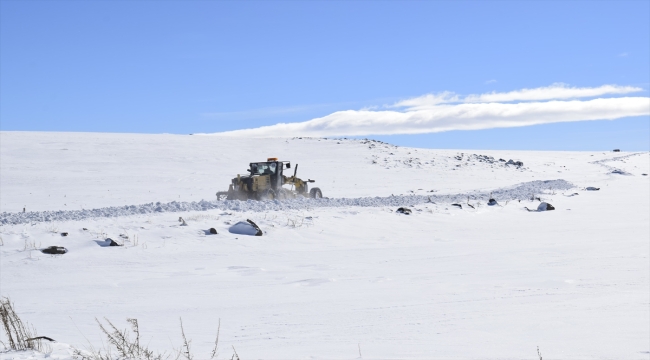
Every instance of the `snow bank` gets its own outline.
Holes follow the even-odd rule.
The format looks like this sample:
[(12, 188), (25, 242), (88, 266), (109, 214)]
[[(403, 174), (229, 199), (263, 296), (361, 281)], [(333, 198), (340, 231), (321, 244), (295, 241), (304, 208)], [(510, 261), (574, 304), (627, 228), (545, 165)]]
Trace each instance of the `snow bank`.
[(81, 220), (89, 218), (114, 217), (165, 212), (204, 211), (210, 210), (251, 211), (258, 212), (284, 210), (297, 210), (321, 207), (338, 207), (355, 206), (360, 207), (407, 206), (429, 202), (444, 203), (453, 203), (469, 199), (476, 200), (485, 199), (486, 202), (490, 194), (497, 200), (523, 199), (529, 198), (531, 194), (538, 194), (546, 191), (570, 189), (576, 187), (565, 179), (526, 182), (513, 187), (497, 189), (490, 192), (480, 191), (459, 194), (439, 195), (404, 195), (384, 197), (340, 198), (330, 198), (314, 199), (302, 198), (280, 201), (238, 201), (215, 201), (183, 202), (153, 203), (92, 209), (12, 213), (4, 212), (0, 214), (0, 225), (31, 223), (53, 221), (64, 221)]
[(235, 234), (247, 235), (256, 236), (261, 236), (262, 232), (252, 221), (248, 220), (249, 221), (241, 221), (237, 223), (229, 228), (229, 232)]

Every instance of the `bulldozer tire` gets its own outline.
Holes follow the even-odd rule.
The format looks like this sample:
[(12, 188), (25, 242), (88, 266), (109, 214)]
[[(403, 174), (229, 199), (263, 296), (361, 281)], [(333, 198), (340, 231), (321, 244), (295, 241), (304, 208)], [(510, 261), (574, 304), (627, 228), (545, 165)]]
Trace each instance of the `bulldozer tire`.
[(310, 190), (309, 195), (310, 198), (314, 198), (318, 199), (322, 198), (322, 191), (317, 187), (315, 187)]
[(258, 200), (262, 201), (267, 200), (275, 200), (276, 198), (276, 194), (272, 189), (268, 189), (264, 191), (259, 195)]

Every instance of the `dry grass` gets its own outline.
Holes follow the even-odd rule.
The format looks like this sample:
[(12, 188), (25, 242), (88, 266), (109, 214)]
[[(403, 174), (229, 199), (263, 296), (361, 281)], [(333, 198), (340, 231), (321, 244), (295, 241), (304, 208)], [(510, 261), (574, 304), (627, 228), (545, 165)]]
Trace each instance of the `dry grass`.
[(313, 218), (310, 216), (305, 216), (304, 213), (300, 213), (292, 216), (287, 216), (287, 221), (286, 226), (292, 228), (299, 228), (303, 226), (307, 227), (313, 225)]
[(108, 339), (109, 347), (102, 350), (96, 350), (91, 346), (89, 351), (75, 350), (74, 354), (77, 359), (84, 360), (110, 360), (127, 359), (150, 360), (158, 360), (167, 359), (169, 356), (165, 354), (157, 354), (140, 344), (140, 332), (137, 319), (126, 319), (131, 326), (131, 330), (120, 330), (112, 323), (106, 319), (106, 326), (96, 319), (100, 329)]
[(187, 221), (204, 221), (213, 220), (215, 221), (220, 219), (220, 217), (216, 215), (206, 214), (196, 214), (194, 215), (190, 215), (184, 218)]
[(41, 245), (40, 241), (38, 245), (36, 244), (35, 240), (31, 240), (26, 238), (25, 240), (24, 247), (23, 251), (28, 251), (35, 250), (39, 249)]
[[(130, 325), (130, 329), (119, 330), (110, 320), (104, 318), (106, 325), (96, 319), (102, 333), (106, 336), (109, 347), (97, 351), (91, 345), (89, 350), (84, 351), (76, 349), (74, 354), (77, 359), (82, 360), (123, 360), (127, 359), (140, 360), (156, 360), (171, 359), (178, 360), (180, 359), (191, 360), (195, 359), (191, 346), (192, 340), (187, 337), (184, 330), (182, 319), (180, 321), (182, 344), (180, 349), (174, 349), (169, 352), (157, 353), (140, 344), (140, 331), (137, 319), (126, 319)], [(218, 355), (218, 350), (220, 330), (220, 320), (219, 320), (216, 337), (213, 348), (208, 359), (215, 359)], [(232, 359), (239, 359), (238, 355), (234, 352)]]
[(54, 341), (47, 337), (38, 337), (34, 327), (22, 321), (15, 312), (13, 304), (9, 298), (3, 297), (0, 301), (0, 320), (4, 329), (7, 340), (7, 345), (2, 341), (2, 345), (6, 348), (17, 351), (26, 350), (34, 350), (46, 353), (50, 353), (52, 349), (49, 345), (43, 343), (43, 340)]
[(90, 230), (89, 233), (92, 237), (99, 239), (106, 239), (108, 236), (106, 232), (103, 229), (99, 231), (94, 231)]
[[(169, 352), (157, 353), (151, 350), (146, 346), (141, 344), (141, 337), (139, 325), (137, 319), (130, 318), (125, 321), (130, 325), (130, 329), (121, 330), (106, 318), (105, 324), (96, 319), (98, 326), (107, 339), (108, 346), (97, 351), (89, 342), (89, 350), (74, 349), (74, 359), (83, 360), (160, 360), (172, 358), (178, 360), (182, 358), (188, 360), (194, 360), (194, 355), (191, 348), (192, 341), (185, 334), (182, 319), (180, 319), (181, 336), (183, 341), (180, 349)], [(20, 351), (31, 350), (47, 354), (52, 353), (52, 348), (45, 341), (55, 341), (47, 336), (38, 336), (34, 327), (22, 321), (15, 312), (13, 304), (8, 298), (4, 297), (0, 301), (0, 318), (8, 343), (0, 342), (7, 350)], [(220, 320), (219, 318), (214, 346), (210, 354), (200, 359), (217, 359), (218, 351), (220, 331)], [(239, 356), (233, 346), (232, 360), (239, 360)]]
[(57, 225), (56, 227), (56, 224), (52, 223), (46, 227), (46, 231), (52, 233), (59, 233), (59, 229)]
[(304, 217), (288, 217), (286, 226), (289, 227), (293, 228), (302, 227), (304, 223)]
[(273, 215), (265, 213), (264, 216), (264, 220), (272, 221), (276, 219), (277, 217), (277, 215)]

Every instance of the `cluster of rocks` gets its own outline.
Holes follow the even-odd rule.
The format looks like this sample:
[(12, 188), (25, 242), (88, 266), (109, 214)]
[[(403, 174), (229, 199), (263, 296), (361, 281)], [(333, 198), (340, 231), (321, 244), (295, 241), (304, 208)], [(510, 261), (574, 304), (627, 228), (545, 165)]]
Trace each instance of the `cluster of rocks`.
[(488, 164), (501, 164), (506, 166), (510, 166), (510, 165), (518, 167), (523, 167), (524, 163), (521, 161), (515, 161), (511, 159), (507, 161), (505, 159), (501, 158), (497, 160), (492, 156), (476, 154), (471, 154), (467, 155), (463, 153), (458, 154), (453, 158), (459, 161), (468, 161), (466, 162), (473, 161), (480, 162)]
[(369, 139), (361, 139), (363, 140), (359, 140), (360, 144), (367, 145), (369, 146), (369, 150), (379, 146), (388, 149), (392, 148), (394, 149), (399, 147), (399, 146), (388, 143), (382, 141)]
[[(371, 160), (371, 164), (376, 165), (380, 165), (386, 167), (397, 167), (416, 168), (420, 168), (428, 166), (433, 166), (433, 161), (429, 162), (421, 159), (417, 157), (411, 157), (403, 159), (396, 159), (392, 160), (388, 157), (381, 159), (377, 155), (373, 155)], [(390, 155), (394, 155), (392, 152)]]
[(408, 158), (401, 161), (402, 164), (408, 167), (415, 167), (413, 166), (419, 167), (423, 165), (423, 164), (419, 158)]
[[(514, 161), (511, 159), (506, 162), (506, 165), (514, 165), (518, 167), (522, 167), (523, 166), (523, 162), (521, 161)], [(498, 160), (501, 161), (505, 162), (506, 161), (502, 159)]]
[(397, 147), (397, 146), (384, 142), (378, 140), (366, 139), (362, 139), (364, 140), (360, 140), (361, 144), (380, 145), (385, 145), (393, 147)]
[(611, 171), (612, 174), (625, 175), (630, 175), (630, 174), (620, 169), (613, 169), (615, 170)]

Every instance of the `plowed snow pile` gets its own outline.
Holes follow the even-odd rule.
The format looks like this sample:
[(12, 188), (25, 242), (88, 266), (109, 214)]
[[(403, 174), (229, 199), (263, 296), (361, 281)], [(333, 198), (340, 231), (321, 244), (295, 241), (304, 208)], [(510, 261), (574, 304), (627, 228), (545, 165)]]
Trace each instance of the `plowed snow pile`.
[(445, 195), (404, 195), (385, 197), (363, 198), (318, 199), (300, 198), (282, 201), (277, 200), (273, 201), (215, 201), (154, 203), (116, 207), (111, 207), (88, 210), (68, 210), (18, 213), (0, 213), (0, 224), (14, 224), (31, 223), (43, 221), (60, 221), (79, 220), (98, 217), (112, 217), (165, 212), (202, 211), (213, 210), (254, 211), (254, 212), (292, 210), (304, 210), (323, 207), (344, 207), (348, 206), (369, 207), (398, 206), (437, 202), (449, 203), (467, 200), (484, 199), (487, 203), (490, 195), (497, 200), (525, 199), (537, 194), (570, 189), (575, 186), (564, 180), (548, 180), (528, 182), (508, 189), (499, 189), (489, 192), (473, 192), (465, 194)]
[[(548, 359), (603, 358), (647, 359), (650, 353), (650, 243), (650, 178), (649, 153), (484, 151), (412, 149), (369, 140), (323, 139), (231, 139), (206, 136), (1, 132), (0, 145), (0, 295), (10, 297), (20, 318), (34, 325), (39, 334), (56, 339), (51, 354), (32, 352), (1, 352), (0, 359), (74, 358), (75, 349), (104, 349), (110, 346), (94, 320), (108, 318), (121, 330), (131, 326), (125, 319), (138, 319), (141, 342), (154, 351), (169, 352), (182, 347), (179, 317), (196, 359), (209, 358), (220, 323), (218, 359), (232, 358), (234, 346), (240, 358), (435, 358), (537, 358), (537, 346)], [(314, 179), (326, 198), (263, 202), (217, 201), (215, 195), (252, 162), (275, 156), (299, 165), (298, 177)], [(249, 219), (261, 228), (262, 237), (228, 232), (234, 225)], [(50, 246), (66, 247), (64, 255), (48, 255), (39, 251)], [(543, 202), (553, 205), (554, 211), (530, 211)], [(402, 205), (412, 210), (410, 216), (395, 212)], [(109, 238), (120, 246), (106, 246)], [(499, 205), (487, 205), (492, 197)]]

